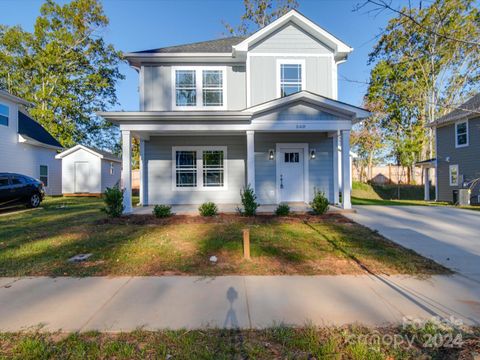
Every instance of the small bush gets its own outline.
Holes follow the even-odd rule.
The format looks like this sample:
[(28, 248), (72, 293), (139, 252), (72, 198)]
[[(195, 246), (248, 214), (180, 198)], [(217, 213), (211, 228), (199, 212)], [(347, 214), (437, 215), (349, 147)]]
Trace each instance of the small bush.
[(171, 211), (171, 206), (160, 204), (162, 205), (155, 205), (153, 211), (153, 215), (158, 218), (163, 218), (172, 216), (173, 214)]
[(120, 217), (122, 214), (124, 209), (123, 200), (124, 194), (124, 190), (120, 190), (119, 186), (115, 186), (109, 189), (108, 186), (103, 194), (103, 198), (105, 205), (105, 207), (101, 209), (109, 216), (112, 217)]
[(246, 216), (254, 216), (256, 215), (256, 211), (259, 205), (256, 201), (256, 196), (254, 191), (249, 184), (247, 186), (242, 189), (244, 190), (240, 190), (241, 200), (243, 206), (243, 210), (238, 208), (239, 213)]
[(288, 216), (290, 213), (290, 208), (288, 204), (282, 203), (283, 204), (279, 204), (275, 211), (275, 214), (278, 216)]
[(312, 208), (314, 213), (320, 215), (324, 214), (328, 209), (329, 205), (329, 202), (325, 195), (325, 193), (321, 191), (315, 191), (314, 197), (310, 205)]
[(211, 202), (205, 202), (207, 203), (203, 203), (198, 209), (200, 213), (201, 216), (206, 216), (204, 217), (212, 216), (216, 216), (218, 212), (218, 209), (215, 203)]

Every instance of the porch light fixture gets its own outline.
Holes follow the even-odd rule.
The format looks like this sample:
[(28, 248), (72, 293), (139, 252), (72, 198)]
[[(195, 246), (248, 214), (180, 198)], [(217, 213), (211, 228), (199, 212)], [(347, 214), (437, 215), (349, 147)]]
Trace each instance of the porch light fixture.
[(315, 159), (316, 157), (316, 148), (315, 150), (314, 148), (310, 150), (310, 157), (311, 159)]
[(274, 160), (274, 151), (273, 149), (269, 149), (269, 157), (268, 155), (269, 160)]

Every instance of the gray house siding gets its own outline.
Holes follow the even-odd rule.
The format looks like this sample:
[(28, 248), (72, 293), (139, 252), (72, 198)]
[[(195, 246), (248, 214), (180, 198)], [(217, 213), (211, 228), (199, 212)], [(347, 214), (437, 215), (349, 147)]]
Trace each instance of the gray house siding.
[(276, 149), (276, 143), (308, 143), (308, 149), (316, 148), (316, 159), (309, 159), (309, 197), (312, 198), (314, 193), (315, 188), (320, 191), (324, 191), (328, 197), (330, 202), (333, 202), (333, 147), (332, 138), (327, 137), (326, 133), (282, 134), (259, 133), (255, 135), (255, 171), (256, 181), (255, 186), (258, 199), (261, 204), (274, 204), (277, 202), (276, 191), (276, 161), (268, 158), (269, 149)]
[(251, 106), (253, 106), (277, 98), (277, 89), (279, 85), (277, 83), (277, 60), (282, 59), (297, 59), (305, 61), (305, 74), (306, 80), (304, 89), (320, 95), (329, 97), (333, 97), (333, 83), (332, 74), (333, 58), (328, 56), (313, 57), (291, 56), (262, 56), (260, 57), (250, 57), (250, 64)]
[[(177, 136), (163, 137), (159, 136), (157, 137), (151, 137), (150, 141), (145, 141), (145, 159), (148, 183), (146, 204), (200, 204), (207, 201), (212, 201), (218, 203), (240, 203), (240, 198), (239, 191), (245, 184), (246, 136)], [(228, 188), (225, 190), (207, 191), (176, 191), (172, 189), (172, 146), (227, 146), (227, 184)]]
[[(143, 111), (168, 111), (172, 110), (172, 73), (172, 66), (225, 66), (225, 64), (212, 63), (210, 64), (195, 64), (178, 63), (174, 64), (168, 64), (157, 66), (144, 66), (143, 75)], [(246, 106), (246, 82), (245, 73), (246, 69), (245, 65), (231, 65), (226, 65), (226, 82), (227, 86), (226, 93), (228, 110), (243, 110)]]
[(251, 49), (248, 50), (254, 53), (276, 53), (280, 52), (297, 53), (324, 54), (329, 54), (333, 52), (333, 50), (310, 35), (293, 23), (291, 21), (277, 30), (265, 39), (253, 45)]
[[(480, 118), (468, 120), (469, 140), (469, 146), (458, 148), (455, 147), (455, 124), (439, 127), (436, 129), (437, 137), (437, 155), (438, 201), (453, 201), (453, 190), (461, 187), (459, 186), (450, 186), (449, 179), (449, 165), (458, 165), (459, 175), (459, 185), (461, 185), (461, 180), (468, 181), (480, 177)], [(447, 163), (447, 157), (451, 158)]]

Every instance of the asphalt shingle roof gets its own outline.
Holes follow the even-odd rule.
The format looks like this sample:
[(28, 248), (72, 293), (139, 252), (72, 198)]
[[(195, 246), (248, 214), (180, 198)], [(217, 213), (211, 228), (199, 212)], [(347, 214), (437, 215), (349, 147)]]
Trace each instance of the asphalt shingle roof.
[(46, 130), (37, 122), (27, 115), (20, 111), (18, 113), (18, 133), (21, 134), (45, 144), (58, 147), (62, 147), (62, 145)]
[(118, 156), (110, 152), (102, 150), (99, 149), (94, 147), (83, 145), (81, 145), (101, 155), (106, 159), (112, 160), (116, 160), (121, 161), (121, 158)]
[(141, 51), (133, 52), (134, 54), (151, 53), (228, 53), (232, 51), (232, 46), (236, 45), (243, 41), (247, 37), (241, 36), (233, 36), (235, 37), (230, 37), (213, 40), (199, 42), (167, 47), (153, 49)]
[(435, 123), (435, 125), (440, 125), (448, 123), (470, 117), (475, 116), (480, 116), (479, 111), (480, 113), (480, 93), (478, 93), (460, 106), (449, 113), (439, 118)]

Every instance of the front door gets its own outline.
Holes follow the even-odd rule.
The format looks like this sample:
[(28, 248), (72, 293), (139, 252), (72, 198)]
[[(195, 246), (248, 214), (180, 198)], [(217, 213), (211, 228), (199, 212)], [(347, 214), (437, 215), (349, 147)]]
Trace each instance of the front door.
[(75, 169), (74, 178), (74, 193), (90, 193), (89, 184), (89, 179), (90, 175), (89, 170), (89, 162), (74, 162)]
[(304, 201), (304, 149), (300, 148), (280, 148), (279, 155), (279, 167), (278, 178), (277, 180), (281, 202), (293, 202)]

